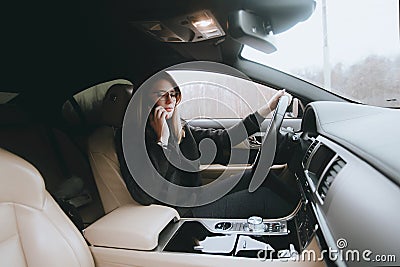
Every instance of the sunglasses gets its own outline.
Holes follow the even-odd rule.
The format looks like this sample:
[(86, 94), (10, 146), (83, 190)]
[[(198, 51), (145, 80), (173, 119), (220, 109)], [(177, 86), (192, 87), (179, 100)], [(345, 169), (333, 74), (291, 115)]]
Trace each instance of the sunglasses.
[(154, 92), (154, 93), (158, 98), (158, 99), (162, 101), (166, 101), (168, 98), (169, 96), (172, 99), (176, 99), (180, 94), (179, 92), (173, 91), (169, 91), (165, 92), (159, 91), (161, 92)]

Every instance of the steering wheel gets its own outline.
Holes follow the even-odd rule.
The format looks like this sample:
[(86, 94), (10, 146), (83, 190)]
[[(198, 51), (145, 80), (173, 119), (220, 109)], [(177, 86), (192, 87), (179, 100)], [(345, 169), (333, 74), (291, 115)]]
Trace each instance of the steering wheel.
[(266, 131), (260, 148), (257, 154), (255, 162), (252, 167), (252, 172), (253, 174), (252, 179), (249, 185), (248, 192), (254, 192), (262, 184), (268, 175), (274, 160), (276, 151), (278, 134), (280, 129), (287, 109), (289, 104), (289, 96), (283, 95), (280, 99), (270, 121), (270, 123)]

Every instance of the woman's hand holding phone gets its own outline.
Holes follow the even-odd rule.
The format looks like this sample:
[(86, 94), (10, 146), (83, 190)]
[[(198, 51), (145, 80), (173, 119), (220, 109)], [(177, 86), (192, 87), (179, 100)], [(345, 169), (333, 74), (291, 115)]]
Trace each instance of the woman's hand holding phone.
[(153, 128), (157, 136), (157, 141), (162, 143), (166, 145), (167, 144), (168, 144), (169, 135), (170, 135), (166, 119), (168, 114), (166, 110), (161, 106), (157, 106), (157, 107), (153, 109), (153, 111), (150, 116), (150, 124)]

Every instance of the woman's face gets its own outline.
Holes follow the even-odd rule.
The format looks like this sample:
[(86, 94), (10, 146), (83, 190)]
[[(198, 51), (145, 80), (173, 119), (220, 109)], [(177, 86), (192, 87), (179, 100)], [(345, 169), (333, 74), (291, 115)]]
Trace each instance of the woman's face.
[(175, 110), (176, 105), (177, 101), (177, 94), (176, 94), (172, 84), (167, 80), (161, 79), (155, 83), (155, 85), (152, 89), (151, 96), (153, 101), (156, 102), (155, 106), (161, 106), (166, 110), (167, 114), (166, 118), (169, 119), (171, 118)]

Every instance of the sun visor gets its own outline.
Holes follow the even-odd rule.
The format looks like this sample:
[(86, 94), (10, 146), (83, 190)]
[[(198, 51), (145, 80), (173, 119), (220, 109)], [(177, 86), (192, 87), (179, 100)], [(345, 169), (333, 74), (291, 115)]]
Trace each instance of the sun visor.
[(267, 1), (251, 0), (247, 0), (243, 2), (243, 7), (242, 9), (260, 16), (265, 20), (269, 22), (269, 26), (271, 26), (273, 33), (276, 34), (286, 31), (294, 26), (300, 22), (307, 20), (313, 13), (315, 9), (316, 5), (315, 0), (273, 0)]
[(260, 1), (250, 0), (243, 3), (243, 8), (230, 13), (228, 19), (228, 31), (232, 38), (241, 43), (249, 46), (268, 54), (277, 51), (276, 45), (275, 34), (283, 32), (295, 26), (296, 24), (309, 18), (315, 9), (315, 0), (290, 0), (268, 1)]
[(276, 51), (275, 40), (273, 34), (272, 28), (269, 21), (265, 20), (259, 16), (253, 13), (242, 10), (231, 13), (228, 19), (228, 26), (229, 32), (232, 38), (243, 44), (250, 46), (265, 53), (271, 53)]

